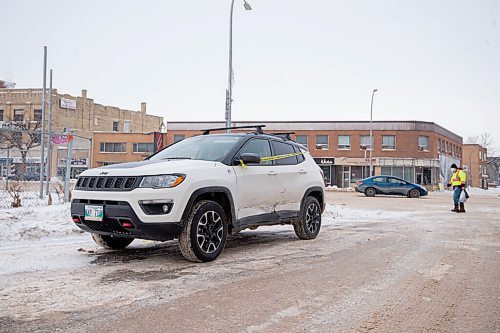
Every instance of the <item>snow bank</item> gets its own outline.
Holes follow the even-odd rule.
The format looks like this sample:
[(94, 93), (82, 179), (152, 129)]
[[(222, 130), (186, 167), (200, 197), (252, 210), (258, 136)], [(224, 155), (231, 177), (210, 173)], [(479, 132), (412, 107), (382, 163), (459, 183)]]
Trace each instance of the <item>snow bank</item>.
[(490, 188), (487, 190), (486, 190), (479, 188), (472, 187), (467, 189), (468, 193), (472, 195), (490, 195), (499, 194), (500, 196), (500, 189), (499, 187), (495, 188)]
[(12, 208), (8, 209), (0, 209), (0, 241), (36, 240), (48, 237), (58, 237), (73, 234), (82, 233), (73, 223), (70, 217), (70, 203), (65, 204), (60, 204), (49, 206)]

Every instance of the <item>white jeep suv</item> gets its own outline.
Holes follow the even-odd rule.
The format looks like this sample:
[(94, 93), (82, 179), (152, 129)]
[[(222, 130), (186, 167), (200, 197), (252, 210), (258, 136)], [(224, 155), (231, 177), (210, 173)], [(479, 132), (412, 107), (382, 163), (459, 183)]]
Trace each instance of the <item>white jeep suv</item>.
[(211, 134), (207, 131), (202, 135), (188, 138), (167, 147), (144, 161), (111, 165), (85, 171), (80, 176), (76, 184), (71, 205), (71, 216), (77, 226), (92, 234), (94, 240), (101, 246), (112, 249), (125, 248), (136, 238), (164, 241), (178, 238), (180, 250), (187, 260), (202, 262), (215, 260), (224, 248), (228, 234), (234, 234), (244, 229), (277, 224), (292, 224), (297, 236), (302, 239), (314, 239), (320, 231), (321, 215), (325, 208), (323, 179), (321, 171), (305, 147), (290, 140), (288, 135), (264, 134), (260, 125), (256, 131), (251, 133)]

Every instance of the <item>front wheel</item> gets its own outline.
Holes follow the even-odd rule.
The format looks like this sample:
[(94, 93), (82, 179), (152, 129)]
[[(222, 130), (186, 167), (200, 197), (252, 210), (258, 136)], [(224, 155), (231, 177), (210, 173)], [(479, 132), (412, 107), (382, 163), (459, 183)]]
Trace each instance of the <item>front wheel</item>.
[(296, 235), (301, 239), (307, 240), (316, 238), (320, 230), (321, 226), (321, 207), (317, 199), (312, 196), (307, 197), (300, 214), (300, 219), (293, 224)]
[(412, 198), (419, 198), (420, 196), (420, 192), (416, 189), (412, 189), (408, 194), (409, 197)]
[(96, 244), (104, 248), (109, 249), (117, 250), (119, 249), (123, 249), (129, 245), (134, 239), (132, 238), (119, 237), (115, 236), (95, 234), (92, 234), (92, 237)]
[(225, 246), (228, 230), (228, 226), (226, 214), (220, 205), (214, 201), (204, 200), (196, 203), (191, 210), (187, 220), (179, 236), (179, 247), (182, 254), (187, 260), (198, 262), (206, 262), (215, 260), (221, 253)]

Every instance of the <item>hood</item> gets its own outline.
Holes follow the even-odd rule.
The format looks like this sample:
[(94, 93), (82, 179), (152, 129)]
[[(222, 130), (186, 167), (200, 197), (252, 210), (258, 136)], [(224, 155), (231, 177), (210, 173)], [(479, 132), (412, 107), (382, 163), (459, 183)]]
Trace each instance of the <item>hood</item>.
[(177, 173), (185, 173), (190, 170), (197, 169), (204, 169), (214, 167), (221, 162), (181, 159), (183, 160), (149, 160), (137, 162), (120, 163), (92, 169), (85, 171), (79, 176), (136, 176), (153, 175)]

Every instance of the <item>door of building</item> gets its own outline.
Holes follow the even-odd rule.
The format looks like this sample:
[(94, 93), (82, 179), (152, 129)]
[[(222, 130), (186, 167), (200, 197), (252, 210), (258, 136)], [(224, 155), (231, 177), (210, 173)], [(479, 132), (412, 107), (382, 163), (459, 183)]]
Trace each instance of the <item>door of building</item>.
[(344, 167), (342, 173), (342, 188), (348, 188), (350, 185), (350, 171), (348, 166), (346, 167)]

